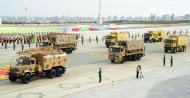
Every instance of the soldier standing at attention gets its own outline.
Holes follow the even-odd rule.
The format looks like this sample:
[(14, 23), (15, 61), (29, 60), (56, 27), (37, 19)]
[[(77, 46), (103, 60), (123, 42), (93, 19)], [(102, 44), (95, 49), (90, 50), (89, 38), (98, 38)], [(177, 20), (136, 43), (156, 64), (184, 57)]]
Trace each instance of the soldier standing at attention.
[(89, 43), (91, 43), (91, 37), (89, 37)]
[(102, 36), (102, 43), (104, 40), (104, 36)]
[(13, 48), (15, 51), (15, 42), (13, 42)]
[(36, 47), (38, 47), (38, 42), (36, 42)]
[(24, 44), (22, 42), (21, 48), (22, 46), (22, 52), (24, 49)]
[(5, 49), (7, 49), (7, 42), (5, 42)]
[(171, 68), (173, 65), (173, 56), (171, 56), (170, 62), (171, 64)]
[(3, 46), (4, 42), (3, 40), (2, 42), (2, 46)]
[(82, 46), (84, 42), (84, 39), (82, 39)]
[(144, 77), (142, 71), (142, 67), (143, 66), (139, 65), (139, 77), (142, 79)]
[(96, 34), (96, 40), (98, 44), (98, 36)]
[(28, 43), (28, 44), (30, 48), (30, 40)]
[(139, 64), (136, 68), (136, 76), (137, 80), (139, 76), (139, 70), (140, 72), (139, 66)]
[(165, 67), (165, 64), (166, 58), (164, 54), (163, 60), (163, 64)]
[(102, 71), (100, 67), (99, 69), (99, 73), (98, 71), (99, 75), (99, 83), (101, 83), (102, 79)]

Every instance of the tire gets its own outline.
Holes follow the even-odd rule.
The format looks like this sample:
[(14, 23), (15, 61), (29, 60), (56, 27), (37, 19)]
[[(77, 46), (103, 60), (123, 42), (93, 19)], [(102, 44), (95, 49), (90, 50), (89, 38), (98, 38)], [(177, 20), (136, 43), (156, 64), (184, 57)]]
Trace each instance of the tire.
[(30, 74), (26, 73), (23, 77), (22, 75), (21, 82), (24, 84), (26, 84), (30, 82), (31, 76)]
[(173, 53), (176, 53), (177, 51), (177, 49), (175, 48), (173, 48)]
[(181, 47), (180, 52), (183, 52), (183, 47)]
[(115, 61), (113, 60), (110, 61), (113, 63), (115, 63)]
[(54, 69), (52, 69), (47, 72), (49, 73), (47, 73), (49, 78), (53, 78), (56, 77), (56, 70)]
[(186, 47), (183, 47), (184, 53), (186, 51)]
[(72, 54), (72, 49), (68, 49), (67, 52), (67, 54)]
[(63, 73), (63, 69), (61, 68), (57, 68), (56, 71), (56, 75), (57, 77), (61, 77)]
[(186, 45), (184, 48), (184, 51), (186, 51)]
[(137, 61), (137, 55), (133, 55), (133, 61)]
[(9, 76), (9, 80), (12, 82), (16, 82), (17, 78), (17, 75), (15, 74), (10, 74)]
[(162, 38), (161, 39), (160, 37), (159, 42), (162, 42)]
[(168, 51), (169, 50), (165, 49), (165, 53), (168, 53)]
[(120, 64), (123, 64), (125, 59), (124, 58), (123, 56), (122, 59), (120, 62)]
[(106, 45), (107, 48), (109, 48), (109, 45)]
[(141, 58), (141, 56), (139, 54), (137, 57), (137, 60), (140, 60)]

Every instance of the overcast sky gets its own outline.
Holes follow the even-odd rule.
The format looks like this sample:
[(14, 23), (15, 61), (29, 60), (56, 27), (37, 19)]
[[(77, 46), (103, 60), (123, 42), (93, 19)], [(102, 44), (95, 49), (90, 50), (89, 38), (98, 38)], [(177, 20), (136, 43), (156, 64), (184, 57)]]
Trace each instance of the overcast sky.
[[(98, 13), (98, 0), (0, 0), (0, 16), (26, 16), (25, 9), (27, 6), (28, 10), (29, 16), (63, 16), (61, 15), (70, 16), (91, 16), (96, 17)], [(122, 16), (149, 16), (151, 13), (159, 15), (175, 13), (173, 14), (178, 15), (183, 15), (187, 13), (190, 13), (190, 0), (102, 0), (102, 16), (115, 16), (113, 15)]]

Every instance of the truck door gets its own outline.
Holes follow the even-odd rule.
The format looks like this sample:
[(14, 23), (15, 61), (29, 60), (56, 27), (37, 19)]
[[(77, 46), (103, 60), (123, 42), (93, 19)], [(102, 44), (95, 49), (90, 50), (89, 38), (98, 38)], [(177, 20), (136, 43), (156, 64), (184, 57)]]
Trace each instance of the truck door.
[(121, 48), (121, 53), (122, 57), (125, 56), (125, 49), (123, 48)]
[(37, 69), (36, 62), (35, 60), (31, 60), (30, 63), (30, 68), (31, 72), (36, 72), (36, 67)]

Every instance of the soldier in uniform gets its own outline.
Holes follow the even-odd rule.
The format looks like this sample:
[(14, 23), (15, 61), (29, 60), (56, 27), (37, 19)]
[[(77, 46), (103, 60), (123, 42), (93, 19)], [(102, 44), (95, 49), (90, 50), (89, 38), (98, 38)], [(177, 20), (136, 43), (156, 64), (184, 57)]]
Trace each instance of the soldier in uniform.
[(98, 36), (96, 34), (96, 40), (98, 44)]
[(5, 49), (7, 49), (7, 42), (5, 42)]
[(99, 75), (99, 83), (101, 83), (102, 79), (102, 71), (100, 67), (99, 69), (99, 73), (98, 71)]
[(104, 40), (104, 36), (102, 36), (102, 43)]
[(84, 39), (82, 39), (82, 46), (84, 42)]
[(13, 48), (15, 51), (15, 42), (13, 42)]
[(38, 47), (38, 42), (36, 42), (36, 47)]
[(31, 41), (30, 37), (26, 40), (28, 40), (28, 44), (30, 48)]
[(142, 71), (142, 67), (143, 66), (139, 65), (139, 77), (142, 78), (144, 77)]
[(140, 69), (139, 64), (136, 68), (136, 77), (138, 80)]
[(166, 58), (164, 54), (163, 60), (163, 64), (165, 67)]
[(2, 41), (2, 47), (4, 45), (4, 41)]
[(89, 37), (89, 43), (91, 43), (91, 37)]
[(23, 43), (21, 44), (22, 50), (23, 52), (24, 49), (24, 44)]
[(170, 60), (171, 68), (173, 65), (173, 57), (172, 55)]

